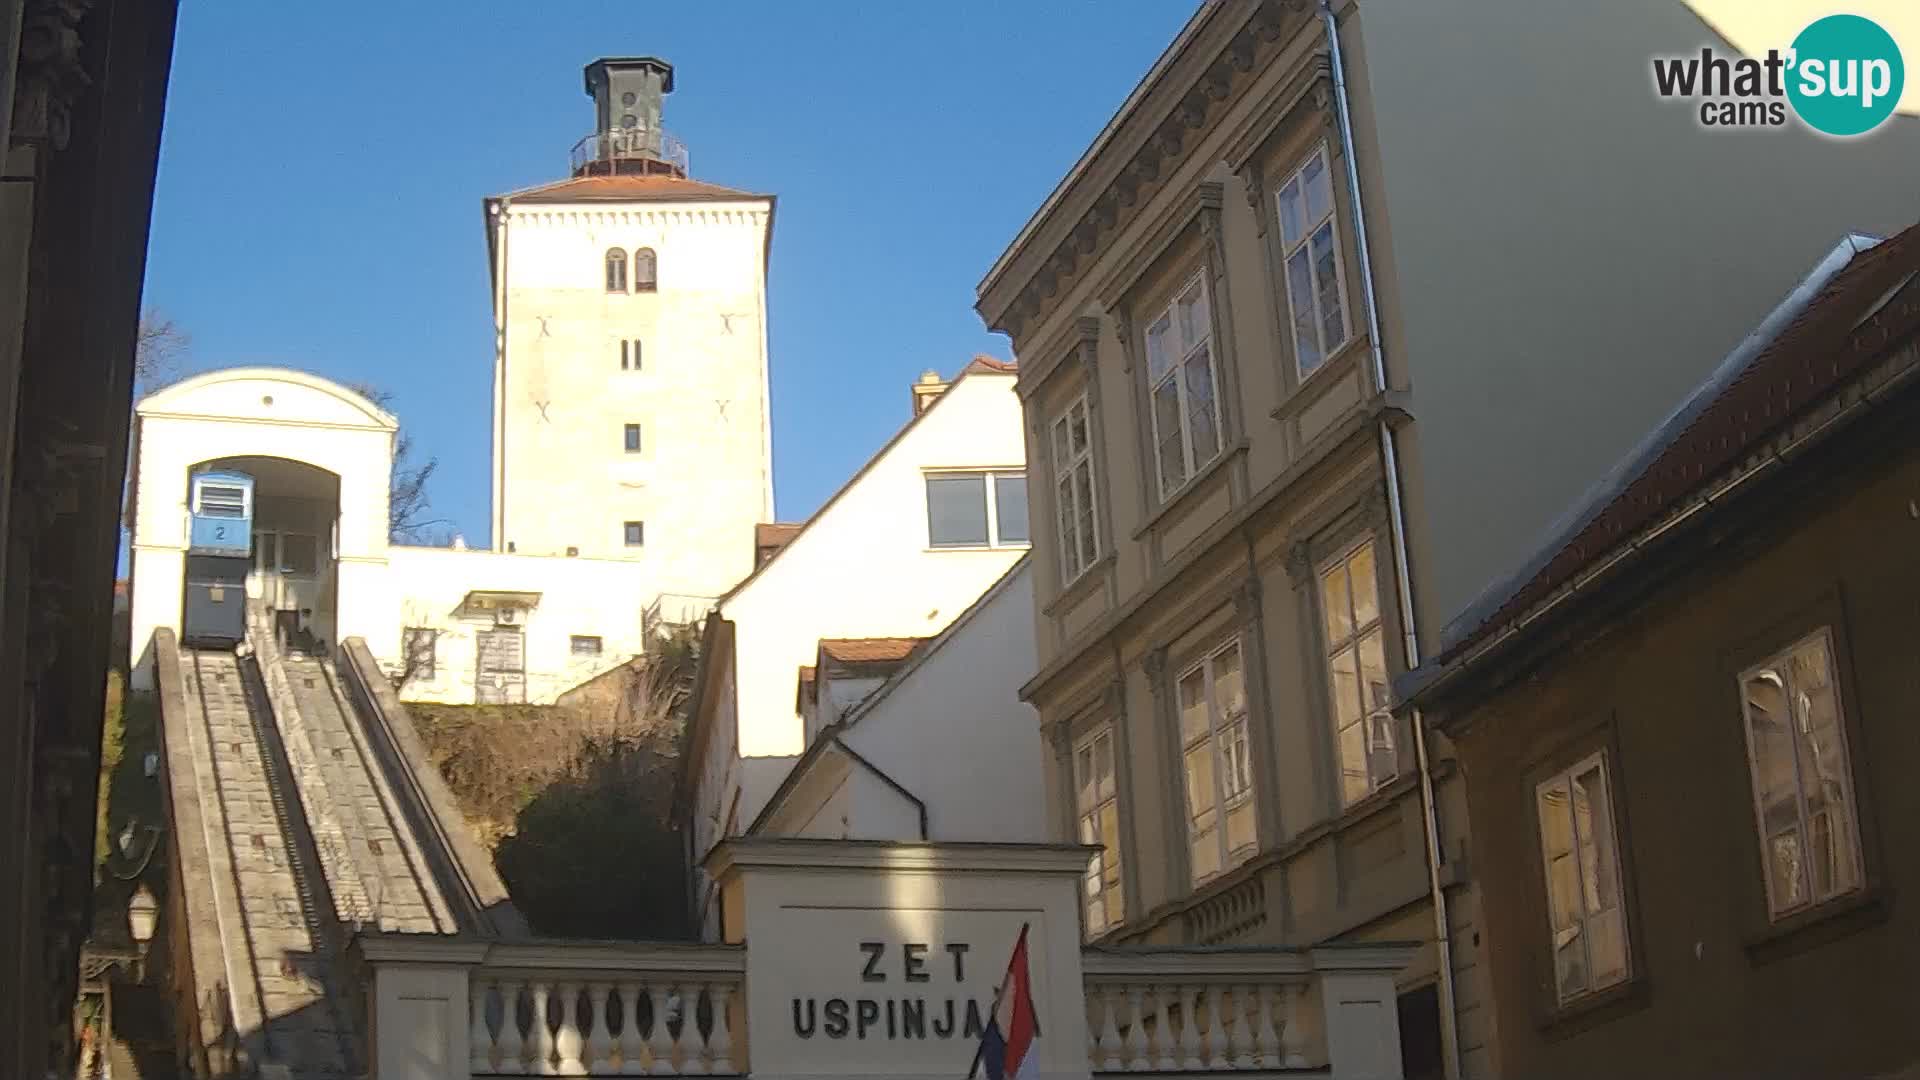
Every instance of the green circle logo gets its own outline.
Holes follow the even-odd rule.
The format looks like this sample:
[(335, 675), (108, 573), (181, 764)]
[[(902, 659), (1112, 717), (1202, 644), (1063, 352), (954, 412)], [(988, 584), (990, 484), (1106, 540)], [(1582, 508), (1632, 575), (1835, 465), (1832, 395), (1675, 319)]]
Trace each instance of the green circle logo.
[(1792, 42), (1787, 94), (1798, 116), (1812, 128), (1832, 136), (1855, 136), (1875, 129), (1891, 115), (1904, 90), (1904, 65), (1897, 43), (1881, 25), (1858, 15), (1841, 14), (1822, 18), (1808, 25)]

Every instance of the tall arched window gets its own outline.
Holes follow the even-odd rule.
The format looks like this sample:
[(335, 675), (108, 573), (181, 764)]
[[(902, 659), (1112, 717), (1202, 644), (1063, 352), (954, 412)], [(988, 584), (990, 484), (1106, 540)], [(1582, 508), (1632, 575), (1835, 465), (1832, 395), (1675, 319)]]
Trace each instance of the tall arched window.
[(654, 250), (650, 248), (640, 248), (634, 252), (634, 292), (654, 292), (657, 286), (657, 259)]
[(613, 248), (607, 251), (605, 257), (605, 270), (606, 292), (627, 292), (627, 257), (623, 249)]

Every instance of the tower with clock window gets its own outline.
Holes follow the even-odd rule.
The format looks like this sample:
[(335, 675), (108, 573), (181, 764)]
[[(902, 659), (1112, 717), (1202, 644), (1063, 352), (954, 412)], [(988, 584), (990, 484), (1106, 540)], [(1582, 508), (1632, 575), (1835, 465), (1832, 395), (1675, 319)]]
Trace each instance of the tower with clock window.
[(496, 337), (493, 449), (494, 548), (524, 554), (645, 561), (659, 593), (693, 606), (728, 589), (753, 568), (752, 526), (772, 516), (765, 280), (775, 199), (693, 179), (685, 146), (661, 127), (662, 100), (674, 87), (673, 67), (659, 59), (643, 57), (598, 59), (585, 68), (585, 87), (595, 106), (595, 129), (573, 147), (567, 179), (485, 200)]

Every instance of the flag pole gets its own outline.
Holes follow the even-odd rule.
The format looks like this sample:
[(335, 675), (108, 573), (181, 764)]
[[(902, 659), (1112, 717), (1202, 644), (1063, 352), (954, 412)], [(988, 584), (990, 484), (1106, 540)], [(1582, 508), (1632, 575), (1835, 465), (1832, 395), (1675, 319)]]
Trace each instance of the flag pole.
[[(984, 1048), (983, 1038), (976, 1047), (976, 1051), (965, 1080), (975, 1080), (979, 1068), (983, 1062)], [(995, 989), (990, 1013), (987, 1022), (991, 1024), (998, 1009), (999, 1002), (1009, 980), (1003, 976), (1003, 981)], [(1023, 922), (1021, 930), (1016, 940), (1016, 952), (1027, 937), (1031, 922)], [(1008, 973), (1011, 972), (1012, 957), (1010, 954)]]

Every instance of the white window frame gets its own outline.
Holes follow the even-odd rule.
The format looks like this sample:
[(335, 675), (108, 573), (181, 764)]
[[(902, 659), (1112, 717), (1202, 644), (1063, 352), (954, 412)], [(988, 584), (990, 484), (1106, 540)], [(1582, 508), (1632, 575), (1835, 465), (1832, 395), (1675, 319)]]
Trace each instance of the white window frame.
[[(645, 546), (645, 524), (644, 519), (623, 520), (623, 546), (627, 548), (640, 548)], [(636, 543), (628, 539), (629, 534), (627, 528), (631, 525), (638, 525), (640, 540)]]
[(621, 370), (625, 371), (638, 372), (642, 370), (643, 364), (643, 350), (642, 339), (634, 338), (622, 338), (620, 342)]
[[(1098, 468), (1093, 451), (1094, 437), (1089, 396), (1083, 391), (1049, 426), (1054, 468), (1054, 487), (1058, 520), (1062, 583), (1067, 586), (1076, 581), (1100, 560), (1101, 554), (1097, 488)], [(1078, 446), (1074, 445), (1073, 431), (1076, 417), (1085, 436)], [(1085, 472), (1084, 490), (1075, 481), (1075, 476), (1083, 468)]]
[[(1626, 916), (1624, 871), (1621, 863), (1616, 811), (1616, 788), (1605, 751), (1597, 751), (1535, 784), (1533, 792), (1535, 823), (1541, 855), (1547, 917), (1548, 957), (1557, 1002), (1563, 1006), (1628, 981), (1632, 971), (1632, 948)], [(1557, 787), (1565, 792), (1568, 835), (1573, 847), (1563, 855), (1575, 874), (1573, 886), (1581, 908), (1569, 925), (1563, 927), (1556, 924), (1553, 878), (1556, 858), (1549, 845), (1545, 815), (1548, 793)], [(1589, 800), (1588, 825), (1600, 827), (1584, 831), (1574, 800), (1574, 778), (1596, 768), (1605, 800), (1605, 814), (1594, 814)], [(1581, 945), (1586, 982), (1579, 988), (1561, 986), (1558, 958), (1562, 948), (1576, 941)], [(1619, 968), (1604, 975), (1595, 974), (1594, 945), (1597, 937), (1605, 938), (1609, 922), (1619, 950)], [(1610, 872), (1612, 881), (1611, 907), (1603, 904), (1594, 880), (1602, 869)], [(1588, 866), (1583, 856), (1583, 838), (1599, 838), (1603, 827), (1605, 841), (1593, 843), (1593, 866)]]
[[(592, 635), (572, 634), (569, 638), (569, 655), (573, 657), (598, 657), (604, 654), (604, 638), (599, 635)], [(584, 651), (581, 647), (582, 643), (591, 643), (591, 648)]]
[[(1181, 777), (1181, 810), (1186, 822), (1191, 884), (1197, 886), (1235, 869), (1259, 850), (1259, 826), (1254, 806), (1257, 781), (1251, 755), (1251, 731), (1246, 644), (1237, 633), (1182, 669), (1173, 683), (1175, 728), (1179, 741), (1178, 769)], [(1211, 842), (1217, 845), (1217, 865), (1210, 871), (1203, 871), (1192, 855), (1202, 840), (1196, 822), (1187, 758), (1205, 742), (1213, 780)], [(1217, 662), (1229, 652), (1238, 653), (1241, 683), (1240, 708), (1238, 716), (1221, 716), (1216, 689)], [(1202, 673), (1202, 692), (1207, 721), (1204, 731), (1190, 738), (1185, 728), (1181, 688), (1194, 673)], [(1254, 815), (1252, 840), (1238, 849), (1228, 846), (1228, 816), (1242, 808)], [(1230, 766), (1240, 781), (1229, 791)]]
[[(1831, 627), (1823, 626), (1742, 672), (1738, 682), (1750, 775), (1750, 790), (1770, 922), (1776, 922), (1865, 888), (1865, 861), (1860, 839), (1860, 817), (1853, 777), (1844, 698), (1840, 688), (1835, 639)], [(1769, 828), (1766, 809), (1762, 804), (1763, 768), (1754, 733), (1754, 704), (1746, 689), (1749, 683), (1763, 677), (1763, 672), (1774, 675), (1791, 710), (1793, 737), (1791, 743), (1797, 852), (1795, 887), (1804, 890), (1804, 898), (1779, 897), (1774, 878), (1773, 852), (1779, 837)], [(1807, 748), (1801, 738), (1810, 734), (1804, 693), (1785, 683), (1792, 677), (1790, 662), (1797, 653), (1816, 644), (1822, 648), (1826, 662), (1826, 689), (1831, 697), (1839, 761), (1835, 773), (1838, 786), (1829, 809), (1816, 812), (1809, 808)], [(1830, 877), (1834, 887), (1822, 892), (1816, 888), (1806, 837), (1816, 834), (1815, 819), (1826, 817), (1830, 836), (1837, 813), (1846, 834), (1843, 843), (1831, 851)]]
[[(1303, 381), (1325, 366), (1325, 361), (1354, 337), (1355, 331), (1347, 302), (1342, 237), (1338, 211), (1338, 197), (1327, 144), (1323, 141), (1304, 157), (1275, 190), (1275, 227), (1281, 243), (1281, 258), (1278, 270), (1280, 295), (1288, 318), (1284, 332), (1294, 356), (1296, 375)], [(1341, 336), (1336, 340), (1328, 340), (1323, 312), (1326, 302), (1321, 281), (1316, 274), (1311, 239), (1327, 226), (1334, 261), (1332, 289), (1341, 324)], [(1291, 261), (1304, 251), (1306, 258), (1307, 287), (1313, 308), (1311, 322), (1316, 353), (1309, 364), (1301, 346), (1300, 326), (1291, 277)], [(1307, 220), (1306, 171), (1317, 160), (1327, 181), (1327, 204), (1324, 212)], [(1289, 236), (1287, 202), (1290, 193), (1296, 198), (1302, 221), (1299, 236)]]
[[(1073, 744), (1070, 768), (1075, 807), (1076, 833), (1081, 843), (1102, 845), (1102, 851), (1093, 857), (1083, 879), (1082, 904), (1087, 937), (1096, 938), (1124, 924), (1126, 911), (1122, 869), (1124, 862), (1119, 826), (1118, 747), (1112, 723), (1101, 723), (1082, 734)], [(1107, 808), (1112, 807), (1113, 836), (1107, 836), (1101, 822)], [(1101, 779), (1097, 768), (1102, 743), (1106, 749), (1107, 775)], [(1083, 756), (1095, 775), (1089, 780), (1082, 768)]]
[[(1353, 806), (1394, 780), (1399, 775), (1396, 733), (1390, 698), (1368, 708), (1365, 673), (1361, 664), (1369, 637), (1376, 643), (1383, 677), (1390, 681), (1383, 604), (1378, 582), (1380, 550), (1371, 535), (1348, 545), (1340, 555), (1323, 563), (1315, 574), (1316, 603), (1323, 639), (1322, 662), (1328, 692), (1329, 716), (1341, 809)], [(1340, 655), (1351, 650), (1354, 675), (1355, 719), (1348, 724), (1341, 721), (1341, 683), (1335, 663)], [(1362, 760), (1358, 763), (1366, 778), (1365, 790), (1350, 796), (1345, 779), (1352, 764), (1345, 750), (1345, 734), (1354, 727), (1360, 727)], [(1354, 595), (1354, 563), (1363, 551), (1369, 552), (1374, 572), (1362, 583), (1373, 595), (1372, 616), (1363, 622)], [(1334, 597), (1329, 595), (1329, 577), (1337, 572), (1344, 579), (1346, 633), (1336, 636), (1329, 618)]]
[[(642, 425), (638, 423), (623, 423), (623, 453), (629, 455), (638, 455), (644, 452), (644, 434)], [(630, 433), (632, 438), (628, 439)]]
[[(1217, 458), (1224, 448), (1225, 437), (1218, 356), (1213, 333), (1213, 298), (1204, 268), (1194, 273), (1155, 318), (1148, 322), (1142, 349), (1146, 354), (1146, 404), (1153, 441), (1154, 482), (1162, 502), (1187, 486), (1202, 467)], [(1194, 445), (1187, 379), (1183, 377), (1188, 365), (1201, 350), (1205, 349), (1215, 446), (1203, 456)], [(1168, 484), (1162, 454), (1165, 447), (1155, 393), (1172, 380), (1180, 428), (1178, 442), (1181, 455), (1181, 471), (1178, 481)], [(1183, 335), (1179, 317), (1180, 302), (1196, 292), (1205, 312), (1198, 334), (1188, 341)], [(1164, 323), (1171, 350), (1163, 370), (1154, 371), (1154, 330)]]
[[(1032, 525), (1029, 496), (1028, 539), (1021, 541), (1000, 541), (997, 480), (1018, 478), (1027, 481), (1026, 470), (1021, 468), (987, 469), (944, 468), (924, 470), (922, 488), (926, 509), (928, 549), (940, 551), (998, 549), (1015, 550), (1031, 547)], [(928, 482), (937, 479), (971, 478), (982, 477), (987, 514), (986, 543), (944, 543), (936, 541), (933, 534), (932, 504)]]
[[(624, 249), (614, 247), (606, 250), (603, 255), (604, 292), (625, 294), (629, 291), (630, 271), (628, 256)], [(615, 272), (616, 264), (618, 268), (617, 276)]]

